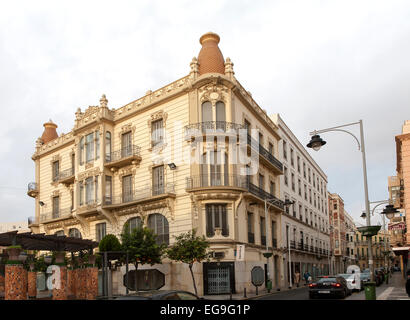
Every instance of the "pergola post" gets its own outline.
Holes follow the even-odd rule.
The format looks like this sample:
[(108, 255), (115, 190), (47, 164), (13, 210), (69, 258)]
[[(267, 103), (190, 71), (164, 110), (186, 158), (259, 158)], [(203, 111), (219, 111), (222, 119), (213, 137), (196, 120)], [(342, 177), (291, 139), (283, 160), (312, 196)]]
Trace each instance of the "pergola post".
[(9, 259), (9, 263), (5, 267), (5, 300), (27, 300), (27, 296), (26, 275), (27, 272), (24, 268), (21, 262), (18, 261), (18, 256), (22, 250), (19, 248), (8, 248), (7, 251)]
[[(56, 253), (56, 259), (55, 263), (59, 269), (60, 275), (60, 279), (56, 279), (53, 288), (53, 295), (52, 299), (55, 300), (67, 300), (67, 268), (65, 264), (64, 257), (65, 259), (65, 252), (60, 252)], [(59, 280), (59, 283), (56, 282)]]
[(91, 255), (90, 254), (87, 268), (85, 269), (86, 273), (86, 279), (87, 283), (86, 288), (86, 299), (89, 300), (95, 300), (98, 294), (98, 269), (95, 265), (96, 256), (95, 255)]
[(35, 299), (37, 295), (37, 274), (34, 270), (34, 263), (30, 263), (30, 271), (28, 271), (28, 298), (31, 299)]

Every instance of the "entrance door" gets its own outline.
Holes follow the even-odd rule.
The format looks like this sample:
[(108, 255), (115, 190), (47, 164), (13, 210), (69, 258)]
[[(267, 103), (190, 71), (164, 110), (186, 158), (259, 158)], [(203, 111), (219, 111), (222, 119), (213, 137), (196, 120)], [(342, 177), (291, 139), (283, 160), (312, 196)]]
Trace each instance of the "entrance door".
[(204, 263), (204, 267), (203, 271), (204, 275), (204, 294), (214, 295), (221, 294), (229, 294), (231, 290), (235, 294), (234, 269), (234, 264), (229, 262), (223, 262), (219, 263)]

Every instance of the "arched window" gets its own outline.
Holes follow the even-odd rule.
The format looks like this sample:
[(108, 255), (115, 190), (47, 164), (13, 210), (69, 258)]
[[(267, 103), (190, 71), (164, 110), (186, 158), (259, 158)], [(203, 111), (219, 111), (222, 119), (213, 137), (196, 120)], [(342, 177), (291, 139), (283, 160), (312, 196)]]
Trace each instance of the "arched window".
[(53, 234), (56, 236), (64, 236), (64, 231), (62, 230), (60, 230), (56, 232)]
[(212, 106), (211, 102), (207, 101), (202, 104), (202, 122), (209, 122), (213, 120), (212, 110)]
[(155, 214), (151, 214), (148, 219), (148, 228), (149, 228), (154, 231), (154, 232), (157, 236), (157, 243), (160, 244), (164, 243), (168, 245), (169, 243), (169, 226), (168, 221), (163, 215), (156, 213)]
[(81, 239), (82, 237), (81, 232), (76, 228), (73, 228), (69, 229), (69, 237), (79, 238)]
[(220, 101), (216, 103), (216, 121), (218, 121), (225, 122), (226, 120), (225, 104), (222, 102)]
[(111, 134), (108, 130), (106, 133), (105, 140), (105, 145), (106, 161), (111, 161)]
[(142, 226), (142, 221), (140, 217), (133, 217), (135, 218), (131, 218), (125, 223), (124, 228), (127, 227), (127, 230), (124, 231), (128, 231), (130, 233), (135, 229)]

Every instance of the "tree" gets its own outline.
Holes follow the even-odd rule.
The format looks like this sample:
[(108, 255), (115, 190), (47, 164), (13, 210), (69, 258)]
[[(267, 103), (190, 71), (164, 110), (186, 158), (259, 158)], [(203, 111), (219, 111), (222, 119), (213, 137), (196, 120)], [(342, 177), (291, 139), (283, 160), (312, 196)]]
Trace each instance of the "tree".
[(139, 265), (150, 264), (151, 266), (155, 264), (160, 264), (163, 262), (161, 261), (166, 245), (164, 244), (158, 244), (156, 241), (156, 236), (152, 230), (146, 227), (138, 227), (134, 229), (130, 232), (127, 224), (126, 224), (121, 235), (122, 249), (124, 251), (128, 251), (130, 257), (135, 268), (136, 291), (138, 290), (137, 285), (137, 271)]
[(167, 256), (172, 260), (182, 262), (188, 264), (189, 268), (192, 278), (195, 293), (197, 296), (197, 289), (194, 276), (192, 269), (194, 262), (200, 262), (204, 260), (209, 260), (210, 254), (206, 252), (209, 247), (209, 243), (204, 236), (196, 236), (196, 228), (191, 231), (186, 232), (188, 233), (183, 233), (175, 237), (175, 242), (167, 251)]
[(99, 244), (99, 250), (100, 252), (109, 251), (121, 251), (121, 245), (118, 239), (115, 235), (111, 234), (107, 234), (107, 235), (103, 237)]

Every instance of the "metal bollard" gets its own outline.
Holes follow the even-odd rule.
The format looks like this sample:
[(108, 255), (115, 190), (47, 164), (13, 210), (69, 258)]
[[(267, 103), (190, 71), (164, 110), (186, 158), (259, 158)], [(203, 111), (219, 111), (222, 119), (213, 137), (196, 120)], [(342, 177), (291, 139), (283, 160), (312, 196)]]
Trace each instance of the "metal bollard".
[(247, 298), (246, 292), (246, 288), (244, 288), (244, 298)]

